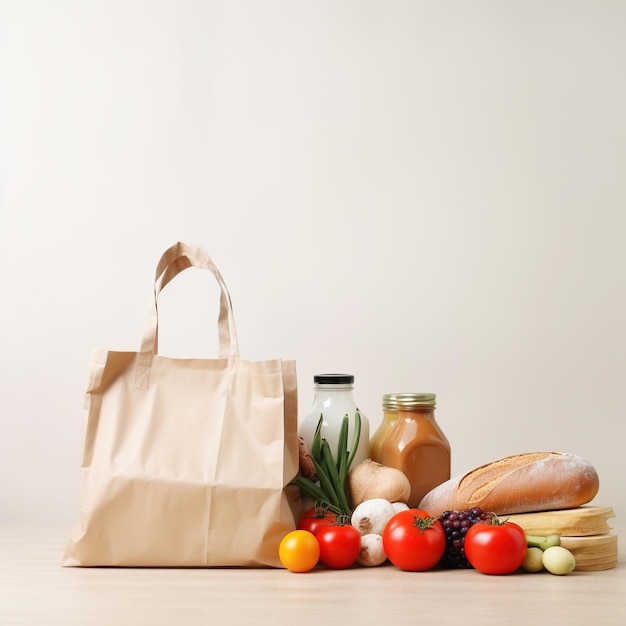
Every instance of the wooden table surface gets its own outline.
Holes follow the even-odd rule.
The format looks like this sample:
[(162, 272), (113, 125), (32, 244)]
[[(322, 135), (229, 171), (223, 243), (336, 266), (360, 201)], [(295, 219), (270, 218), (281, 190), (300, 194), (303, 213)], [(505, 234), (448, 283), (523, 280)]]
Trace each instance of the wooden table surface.
[[(188, 624), (292, 624), (296, 626), (337, 624), (394, 626), (398, 624), (460, 625), (527, 624), (589, 624), (597, 626), (626, 625), (626, 564), (621, 554), (617, 568), (595, 572), (577, 572), (561, 577), (546, 573), (488, 577), (473, 570), (436, 570), (420, 573), (403, 572), (390, 565), (335, 571), (319, 568), (310, 573), (296, 574), (283, 570), (257, 569), (169, 569), (62, 568), (60, 564), (70, 528), (51, 526), (0, 526), (0, 625), (119, 625), (184, 626)], [(616, 529), (621, 545), (624, 537), (623, 529)]]

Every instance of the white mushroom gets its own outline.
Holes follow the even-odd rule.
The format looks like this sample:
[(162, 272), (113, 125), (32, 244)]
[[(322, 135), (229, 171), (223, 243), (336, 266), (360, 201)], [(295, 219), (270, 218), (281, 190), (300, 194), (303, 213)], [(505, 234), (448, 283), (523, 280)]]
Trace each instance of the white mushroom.
[(393, 506), (396, 513), (401, 511), (408, 510), (410, 507), (404, 502), (393, 502), (392, 505)]
[(351, 524), (358, 529), (361, 535), (374, 534), (382, 535), (384, 529), (387, 523), (396, 512), (392, 504), (388, 501), (381, 498), (374, 498), (363, 502), (354, 509), (351, 519)]
[(360, 565), (368, 567), (374, 567), (383, 564), (387, 559), (383, 546), (382, 535), (372, 533), (361, 536), (361, 550), (357, 561)]

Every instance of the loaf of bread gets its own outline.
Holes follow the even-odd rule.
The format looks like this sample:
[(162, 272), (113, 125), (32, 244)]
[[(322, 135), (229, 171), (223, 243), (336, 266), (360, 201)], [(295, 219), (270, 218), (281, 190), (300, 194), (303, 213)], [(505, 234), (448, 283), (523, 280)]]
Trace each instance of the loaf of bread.
[(573, 454), (553, 452), (534, 452), (511, 456), (488, 463), (462, 475), (454, 477), (431, 490), (420, 502), (419, 507), (437, 518), (446, 510), (462, 511), (476, 507), (500, 515), (574, 508), (590, 502), (598, 492), (599, 480), (597, 472), (587, 460)]

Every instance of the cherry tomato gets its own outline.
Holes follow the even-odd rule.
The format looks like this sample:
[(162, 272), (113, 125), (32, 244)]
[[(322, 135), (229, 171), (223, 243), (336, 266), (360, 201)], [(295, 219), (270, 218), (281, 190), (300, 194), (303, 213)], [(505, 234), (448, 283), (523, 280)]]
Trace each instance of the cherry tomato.
[(465, 537), (464, 548), (467, 559), (475, 569), (485, 574), (499, 575), (512, 573), (520, 568), (526, 555), (527, 541), (524, 530), (518, 525), (512, 522), (500, 522), (496, 516), (492, 516), (485, 522), (479, 522), (470, 527)]
[(446, 545), (445, 533), (440, 521), (432, 517), (426, 512), (420, 509), (412, 508), (395, 514), (388, 522), (383, 532), (383, 548), (389, 559), (396, 567), (408, 571), (423, 571), (433, 568), (439, 561), (443, 555)]
[(315, 535), (320, 528), (327, 526), (334, 525), (336, 521), (336, 514), (322, 506), (316, 506), (305, 512), (298, 526), (298, 529), (307, 530)]
[(296, 530), (288, 533), (281, 541), (279, 545), (279, 558), (284, 567), (293, 572), (307, 572), (314, 568), (318, 563), (320, 554), (320, 546), (315, 536), (307, 530)]
[(359, 556), (361, 548), (361, 536), (359, 531), (353, 526), (349, 524), (322, 527), (315, 536), (319, 543), (320, 547), (320, 561), (327, 567), (334, 569), (345, 569), (351, 567), (357, 560)]

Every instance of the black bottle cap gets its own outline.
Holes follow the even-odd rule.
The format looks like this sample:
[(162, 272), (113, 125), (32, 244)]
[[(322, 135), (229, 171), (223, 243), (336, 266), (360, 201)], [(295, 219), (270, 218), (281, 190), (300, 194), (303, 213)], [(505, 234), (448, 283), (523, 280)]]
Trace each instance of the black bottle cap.
[(314, 383), (323, 384), (354, 384), (354, 375), (331, 373), (328, 374), (324, 374), (314, 375)]

